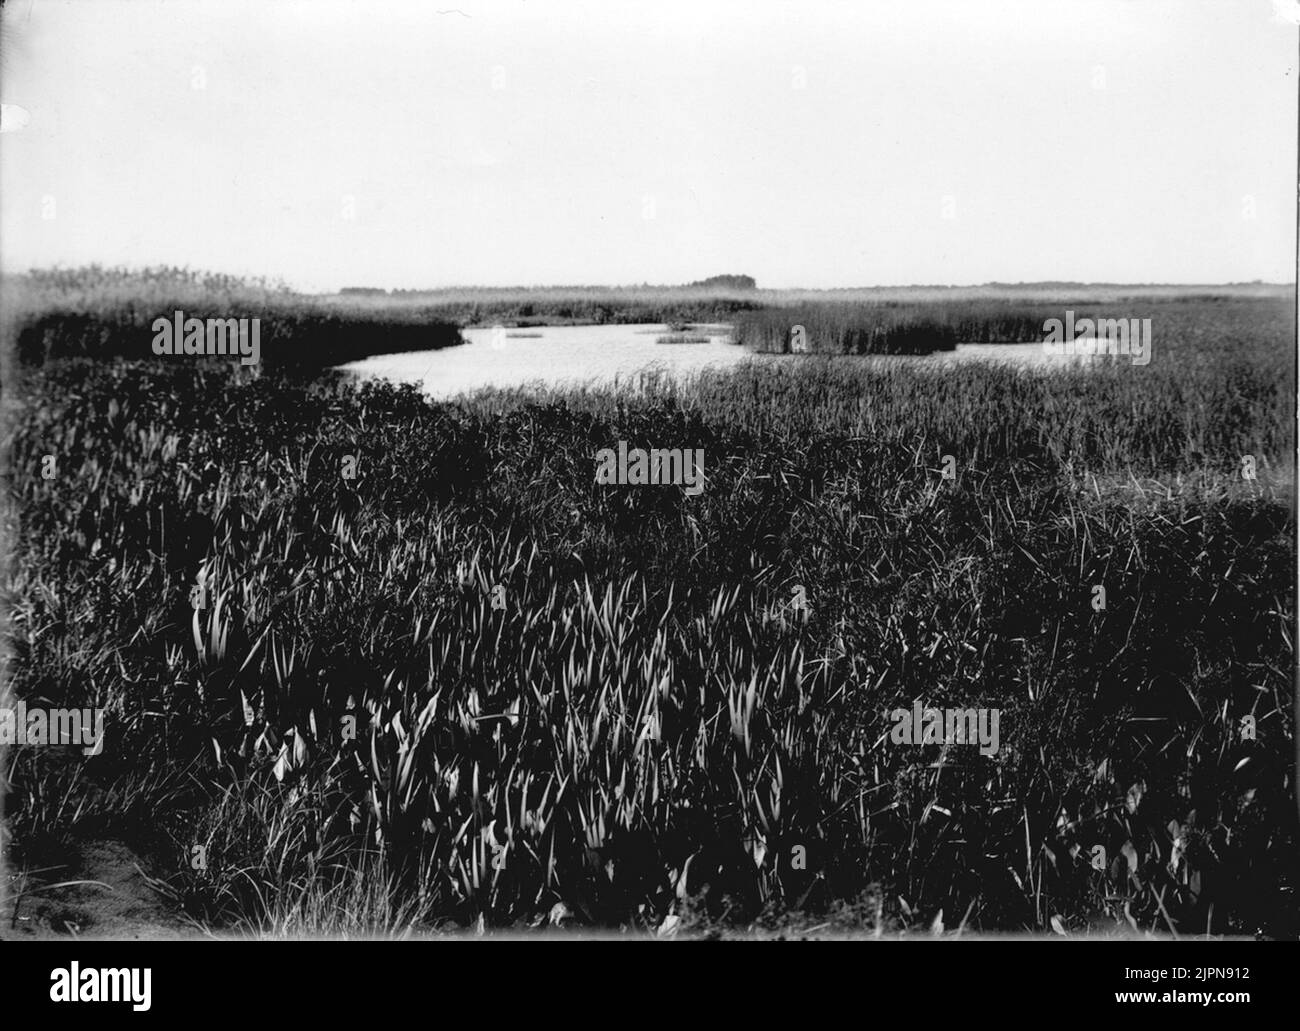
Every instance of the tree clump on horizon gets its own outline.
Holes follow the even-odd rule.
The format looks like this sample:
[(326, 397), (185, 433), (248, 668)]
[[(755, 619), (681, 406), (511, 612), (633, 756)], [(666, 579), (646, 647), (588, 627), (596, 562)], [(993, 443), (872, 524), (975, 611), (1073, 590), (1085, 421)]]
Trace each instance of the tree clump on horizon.
[(690, 288), (721, 288), (739, 290), (753, 290), (757, 288), (756, 280), (752, 276), (742, 275), (717, 275), (685, 285)]

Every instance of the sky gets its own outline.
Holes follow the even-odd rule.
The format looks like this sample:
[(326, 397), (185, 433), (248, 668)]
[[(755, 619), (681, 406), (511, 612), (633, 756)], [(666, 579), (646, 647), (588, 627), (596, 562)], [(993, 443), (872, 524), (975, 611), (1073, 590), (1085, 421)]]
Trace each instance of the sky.
[(678, 283), (718, 274), (747, 274), (771, 288), (1045, 281), (1205, 283), (1296, 280), (1297, 32), (1285, 0), (994, 0), (851, 2), (764, 0), (435, 0), (431, 3), (258, 0), (9, 0), (0, 25), (0, 95), (11, 130), (0, 135), (0, 270), (78, 264), (173, 265), (282, 279), (299, 288)]

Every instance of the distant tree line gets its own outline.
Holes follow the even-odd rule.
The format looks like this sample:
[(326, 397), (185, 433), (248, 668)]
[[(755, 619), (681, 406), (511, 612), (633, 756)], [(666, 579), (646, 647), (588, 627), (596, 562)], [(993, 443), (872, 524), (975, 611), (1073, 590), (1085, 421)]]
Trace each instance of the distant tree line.
[(757, 288), (756, 281), (753, 277), (744, 275), (718, 275), (686, 284), (687, 288), (720, 288), (736, 290), (753, 290)]

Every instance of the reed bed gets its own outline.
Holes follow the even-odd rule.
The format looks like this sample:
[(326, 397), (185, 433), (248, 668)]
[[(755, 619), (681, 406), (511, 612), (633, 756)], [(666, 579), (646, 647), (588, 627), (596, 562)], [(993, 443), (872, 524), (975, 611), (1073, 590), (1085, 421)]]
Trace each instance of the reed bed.
[(1232, 312), (1226, 322), (1233, 332), (1244, 326), (1284, 327), (1289, 299), (1281, 291), (1262, 297), (1247, 297), (1226, 289), (1222, 295), (1200, 294), (1171, 297), (1153, 292), (1124, 297), (1093, 290), (1073, 299), (1040, 294), (1023, 297), (956, 297), (946, 300), (905, 300), (891, 299), (808, 301), (799, 298), (734, 315), (734, 340), (760, 353), (788, 353), (795, 349), (796, 326), (802, 331), (808, 352), (832, 355), (917, 355), (952, 350), (960, 344), (1030, 343), (1044, 341), (1046, 320), (1064, 320), (1068, 308), (1077, 318), (1151, 318), (1154, 338), (1166, 347), (1186, 332), (1203, 335), (1203, 326), (1223, 324), (1223, 309)]
[(95, 267), (34, 272), (7, 286), (6, 303), (14, 308), (16, 357), (26, 367), (73, 357), (150, 360), (154, 320), (181, 310), (188, 319), (260, 318), (260, 367), (286, 372), (311, 373), (375, 354), (438, 349), (463, 343), (457, 323), (439, 317), (428, 307), (408, 306), (381, 307), (359, 301), (327, 303), (275, 283), (166, 267), (138, 270)]
[[(1293, 761), (1294, 474), (1287, 317), (1263, 301), (1188, 313), (1161, 363), (1034, 376), (993, 365), (954, 372), (823, 356), (648, 384), (640, 391), (489, 392), (455, 404), (432, 404), (410, 388), (272, 375), (242, 381), (217, 364), (54, 360), (37, 373), (19, 411), (9, 468), (18, 524), (8, 582), (13, 692), (32, 703), (105, 707), (109, 739), (101, 755), (71, 760), (58, 749), (13, 749), (6, 833), (19, 863), (40, 868), (94, 836), (119, 835), (164, 861), (160, 886), (201, 921), (277, 934), (568, 923), (656, 928), (669, 919), (761, 927), (812, 912), (886, 929), (961, 925), (970, 930), (1124, 928), (1187, 932), (1293, 932), (1297, 925)], [(884, 714), (923, 703), (1000, 708), (1002, 748), (990, 757), (949, 745), (894, 746)], [(636, 446), (704, 448), (707, 489), (597, 486), (593, 455), (619, 439)], [(1239, 475), (1245, 453), (1258, 459), (1255, 480)]]

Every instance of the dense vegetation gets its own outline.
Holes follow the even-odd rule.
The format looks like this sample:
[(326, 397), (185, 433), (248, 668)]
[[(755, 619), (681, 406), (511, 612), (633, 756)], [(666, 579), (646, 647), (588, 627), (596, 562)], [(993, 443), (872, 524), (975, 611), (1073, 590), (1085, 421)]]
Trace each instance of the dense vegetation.
[[(1205, 288), (1092, 286), (1077, 288), (1030, 284), (1002, 290), (985, 287), (906, 287), (833, 290), (766, 290), (719, 287), (463, 287), (434, 290), (395, 290), (385, 296), (365, 296), (354, 291), (339, 299), (321, 298), (322, 303), (367, 304), (385, 308), (416, 305), (437, 317), (468, 325), (514, 324), (520, 325), (737, 322), (748, 344), (767, 351), (791, 325), (804, 318), (834, 327), (835, 344), (829, 336), (815, 348), (832, 353), (855, 352), (866, 338), (888, 346), (888, 337), (915, 335), (911, 327), (945, 326), (971, 333), (967, 341), (1041, 340), (1043, 319), (1062, 316), (1066, 304), (1078, 309), (1105, 306), (1105, 315), (1163, 312), (1193, 302), (1225, 303), (1255, 301), (1284, 308), (1290, 292), (1276, 286), (1250, 285)], [(942, 335), (922, 345), (944, 350), (953, 337)]]
[(27, 366), (70, 357), (152, 359), (153, 321), (178, 311), (197, 319), (260, 318), (261, 367), (287, 371), (317, 371), (375, 354), (437, 349), (462, 343), (457, 325), (420, 306), (377, 307), (363, 303), (327, 302), (291, 291), (282, 284), (167, 268), (134, 271), (94, 267), (86, 269), (37, 271), (6, 290), (17, 358)]
[[(1032, 373), (982, 364), (953, 371), (821, 356), (649, 386), (644, 392), (487, 393), (459, 404), (430, 404), (413, 389), (277, 375), (237, 379), (223, 363), (56, 360), (37, 373), (18, 409), (10, 465), (17, 523), (9, 580), (13, 689), (31, 704), (105, 706), (109, 741), (98, 757), (30, 747), (12, 752), (7, 833), (23, 866), (52, 866), (92, 838), (117, 835), (147, 850), (177, 902), (204, 919), (282, 930), (344, 930), (432, 921), (536, 922), (563, 903), (579, 922), (656, 925), (671, 912), (736, 923), (808, 911), (890, 928), (942, 919), (974, 929), (1113, 927), (1291, 933), (1297, 928), (1292, 698), (1294, 593), (1291, 320), (1281, 300), (1170, 301), (1152, 365)], [(898, 746), (888, 739), (887, 711), (928, 705), (998, 707), (1002, 745), (993, 757), (953, 745)], [(632, 446), (704, 448), (706, 491), (595, 484), (594, 453), (623, 439)]]
[(688, 288), (744, 290), (754, 290), (757, 286), (756, 280), (751, 276), (735, 274), (721, 274), (687, 284)]
[(1228, 344), (1245, 327), (1268, 334), (1268, 345), (1284, 349), (1288, 299), (1276, 293), (1271, 297), (1252, 297), (1229, 291), (1218, 294), (1171, 296), (1148, 294), (1127, 298), (1092, 289), (1071, 300), (1043, 292), (1017, 297), (970, 296), (941, 302), (903, 298), (806, 301), (799, 298), (734, 315), (736, 339), (757, 352), (789, 353), (795, 326), (802, 326), (810, 352), (841, 355), (886, 354), (925, 354), (952, 349), (963, 343), (1042, 342), (1047, 319), (1063, 320), (1067, 306), (1077, 319), (1151, 318), (1153, 346), (1164, 348), (1172, 343), (1184, 362), (1188, 354), (1178, 343), (1188, 333), (1203, 337), (1208, 325), (1227, 336), (1216, 338)]

